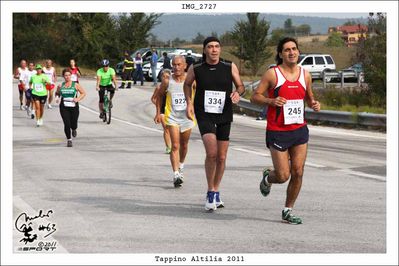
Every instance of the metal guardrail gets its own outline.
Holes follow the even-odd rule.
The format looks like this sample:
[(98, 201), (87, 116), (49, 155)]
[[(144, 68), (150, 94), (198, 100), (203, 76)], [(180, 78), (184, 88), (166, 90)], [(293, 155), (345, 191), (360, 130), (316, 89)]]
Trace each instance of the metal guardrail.
[(360, 87), (364, 81), (364, 74), (363, 72), (349, 71), (351, 70), (344, 71), (342, 70), (337, 72), (338, 71), (324, 72), (322, 74), (323, 84), (323, 88), (326, 88), (326, 85), (327, 81), (332, 81), (330, 80), (334, 78), (340, 80), (340, 86), (342, 89), (345, 85), (345, 81), (344, 83), (345, 78), (356, 78), (357, 82), (357, 86)]
[[(367, 112), (357, 113), (347, 112), (327, 110), (320, 110), (318, 113), (309, 108), (305, 108), (305, 115), (307, 120), (311, 120), (344, 124), (351, 125), (371, 126), (382, 127), (386, 127), (386, 115), (381, 114), (365, 113)], [(247, 99), (241, 98), (240, 102), (238, 103), (238, 107), (255, 112), (260, 114), (263, 110), (263, 107), (253, 104)]]

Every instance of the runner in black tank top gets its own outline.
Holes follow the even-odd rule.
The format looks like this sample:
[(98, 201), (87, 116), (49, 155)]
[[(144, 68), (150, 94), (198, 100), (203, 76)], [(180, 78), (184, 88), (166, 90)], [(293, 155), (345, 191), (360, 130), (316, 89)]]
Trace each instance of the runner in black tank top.
[[(225, 163), (229, 142), (230, 129), (233, 118), (232, 103), (238, 103), (240, 96), (245, 93), (245, 89), (241, 81), (237, 67), (234, 63), (220, 59), (220, 51), (221, 53), (220, 41), (214, 37), (207, 37), (203, 44), (203, 62), (190, 66), (188, 70), (184, 86), (184, 91), (187, 104), (187, 118), (193, 119), (195, 110), (195, 115), (205, 148), (206, 152), (205, 169), (208, 187), (205, 206), (205, 210), (215, 210), (225, 205), (220, 197), (219, 187), (224, 173)], [(193, 102), (191, 96), (192, 84), (196, 81), (196, 91)], [(234, 83), (236, 89), (233, 93), (232, 83)]]
[[(194, 64), (194, 70), (196, 82), (196, 89), (194, 105), (196, 118), (199, 119), (208, 119), (214, 123), (219, 124), (233, 121), (233, 117), (232, 102), (230, 96), (232, 92), (232, 62), (228, 61), (220, 61), (215, 65), (211, 65), (205, 62)], [(224, 106), (222, 113), (211, 113), (205, 112), (204, 105), (205, 90), (226, 92), (224, 99), (225, 99)]]

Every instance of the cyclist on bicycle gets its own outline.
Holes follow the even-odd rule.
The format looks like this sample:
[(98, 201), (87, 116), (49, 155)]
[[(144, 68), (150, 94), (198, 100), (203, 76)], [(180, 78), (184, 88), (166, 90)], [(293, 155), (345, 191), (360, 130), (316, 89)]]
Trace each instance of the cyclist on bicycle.
[[(101, 120), (104, 116), (104, 98), (105, 90), (109, 90), (111, 94), (110, 99), (111, 101), (113, 97), (115, 92), (115, 88), (117, 88), (116, 76), (115, 71), (112, 67), (109, 67), (109, 60), (105, 59), (104, 58), (101, 62), (101, 68), (97, 70), (97, 78), (96, 89), (99, 93), (99, 106), (100, 116)], [(112, 102), (110, 102), (110, 105), (112, 105)]]

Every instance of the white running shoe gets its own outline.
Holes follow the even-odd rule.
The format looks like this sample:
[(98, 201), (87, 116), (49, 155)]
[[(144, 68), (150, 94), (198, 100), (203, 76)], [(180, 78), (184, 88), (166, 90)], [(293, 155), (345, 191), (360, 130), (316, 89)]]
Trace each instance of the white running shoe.
[(216, 191), (218, 192), (215, 192), (215, 203), (217, 208), (223, 208), (224, 206), (224, 202), (221, 200), (220, 196), (220, 192)]
[(215, 192), (213, 191), (208, 191), (207, 193), (205, 205), (205, 210), (209, 211), (210, 210), (215, 210), (217, 209), (215, 197)]
[(41, 117), (39, 120), (40, 126), (44, 125), (43, 124), (43, 119)]
[(178, 170), (181, 178), (182, 179), (184, 179), (184, 173), (183, 172), (184, 168), (180, 168), (180, 166)]
[(175, 175), (173, 179), (174, 187), (181, 187), (181, 185), (183, 182), (182, 177), (180, 173), (179, 173)]
[(36, 127), (39, 127), (40, 125), (40, 121), (38, 120), (36, 120)]
[(52, 109), (52, 105), (50, 104), (48, 104), (48, 109)]

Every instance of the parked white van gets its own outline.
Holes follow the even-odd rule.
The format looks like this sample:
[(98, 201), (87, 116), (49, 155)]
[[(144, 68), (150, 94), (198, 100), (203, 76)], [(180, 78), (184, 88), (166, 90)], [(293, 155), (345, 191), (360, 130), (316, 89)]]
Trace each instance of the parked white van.
[[(312, 76), (312, 79), (323, 79), (323, 76), (324, 72), (332, 71), (336, 71), (336, 66), (334, 61), (331, 55), (325, 54), (300, 54), (298, 61), (298, 64), (302, 66), (304, 68), (309, 71)], [(329, 77), (330, 78), (326, 78), (326, 81), (329, 82), (331, 78)]]

